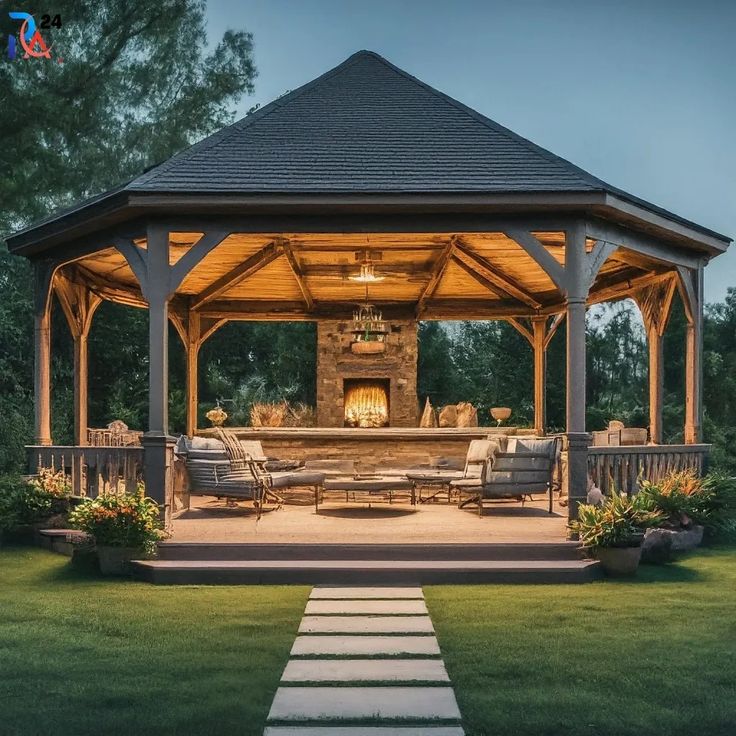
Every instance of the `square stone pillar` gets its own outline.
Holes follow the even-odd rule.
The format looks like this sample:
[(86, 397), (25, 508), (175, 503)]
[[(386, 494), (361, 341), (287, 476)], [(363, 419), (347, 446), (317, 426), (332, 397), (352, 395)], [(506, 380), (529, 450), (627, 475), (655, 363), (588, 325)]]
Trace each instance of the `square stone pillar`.
[(174, 447), (176, 442), (175, 438), (165, 435), (150, 432), (143, 435), (142, 440), (144, 451), (144, 478), (146, 495), (158, 503), (161, 511), (161, 517), (164, 521), (166, 528), (170, 529), (174, 498)]

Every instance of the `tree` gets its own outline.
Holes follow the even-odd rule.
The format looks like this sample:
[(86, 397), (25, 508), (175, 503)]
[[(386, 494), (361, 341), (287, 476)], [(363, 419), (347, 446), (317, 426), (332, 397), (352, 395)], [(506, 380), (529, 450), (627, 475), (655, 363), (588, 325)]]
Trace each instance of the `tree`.
[[(73, 202), (114, 187), (232, 121), (232, 110), (243, 94), (252, 92), (255, 75), (251, 33), (228, 30), (210, 52), (207, 48), (204, 0), (96, 0), (57, 0), (52, 11), (61, 15), (62, 27), (41, 32), (52, 45), (52, 59), (18, 59), (0, 64), (0, 202), (0, 237)], [(0, 471), (22, 465), (22, 446), (30, 439), (32, 416), (32, 311), (29, 266), (25, 259), (14, 258), (0, 242), (0, 408), (4, 421), (0, 433)], [(141, 427), (146, 410), (140, 399), (141, 379), (145, 369), (144, 351), (131, 348), (127, 357), (120, 346), (138, 345), (146, 314), (133, 310), (106, 306), (97, 313), (90, 345), (91, 419), (103, 420), (127, 407), (129, 418)], [(71, 440), (70, 363), (70, 339), (62, 320), (54, 320), (55, 431), (60, 440)], [(18, 35), (20, 25), (4, 13), (0, 15), (0, 36)], [(109, 334), (118, 334), (116, 356), (111, 356)], [(95, 335), (108, 334), (105, 345), (95, 345)], [(95, 386), (106, 389), (95, 397)]]

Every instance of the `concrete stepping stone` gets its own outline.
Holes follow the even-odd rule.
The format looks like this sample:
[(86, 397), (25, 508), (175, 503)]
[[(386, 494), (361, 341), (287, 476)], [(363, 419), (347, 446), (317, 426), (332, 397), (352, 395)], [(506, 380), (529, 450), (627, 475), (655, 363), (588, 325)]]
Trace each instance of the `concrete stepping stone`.
[(464, 736), (464, 730), (459, 726), (438, 726), (434, 725), (418, 726), (325, 726), (268, 726), (264, 731), (264, 736)]
[(461, 717), (452, 687), (415, 687), (280, 687), (277, 691), (267, 720), (292, 721), (329, 720), (372, 718), (429, 720), (440, 719), (459, 721)]
[(339, 656), (370, 656), (411, 654), (428, 656), (439, 655), (440, 651), (437, 639), (433, 636), (371, 636), (329, 635), (325, 636), (317, 635), (297, 636), (291, 651), (292, 656), (326, 655)]
[(346, 587), (318, 586), (311, 591), (310, 599), (423, 599), (423, 593), (421, 587)]
[(428, 612), (424, 600), (309, 600), (306, 606), (305, 615), (326, 614), (349, 614), (353, 615), (366, 614), (423, 614), (427, 616)]
[(434, 631), (431, 619), (427, 616), (304, 616), (300, 624), (299, 633), (407, 633), (421, 633), (432, 634)]
[(281, 679), (282, 682), (387, 682), (391, 681), (404, 682), (416, 681), (429, 682), (449, 682), (449, 678), (442, 659), (360, 659), (356, 660), (298, 659), (288, 662)]

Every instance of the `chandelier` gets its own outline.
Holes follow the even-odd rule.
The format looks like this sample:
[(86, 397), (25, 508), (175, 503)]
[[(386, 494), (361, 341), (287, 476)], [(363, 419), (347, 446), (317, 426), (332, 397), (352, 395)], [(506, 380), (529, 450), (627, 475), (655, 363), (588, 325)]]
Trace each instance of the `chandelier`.
[(373, 354), (385, 352), (385, 341), (388, 330), (387, 324), (383, 319), (382, 313), (369, 303), (369, 284), (382, 281), (384, 277), (375, 275), (374, 267), (370, 259), (370, 254), (366, 253), (358, 275), (349, 276), (350, 280), (365, 284), (365, 301), (354, 310), (353, 317), (351, 351), (356, 354)]

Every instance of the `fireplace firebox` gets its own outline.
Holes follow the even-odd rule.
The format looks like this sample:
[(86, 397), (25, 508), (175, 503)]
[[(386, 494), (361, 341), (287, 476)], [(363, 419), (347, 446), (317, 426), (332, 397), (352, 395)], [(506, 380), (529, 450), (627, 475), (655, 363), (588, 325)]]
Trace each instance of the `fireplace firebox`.
[(417, 323), (412, 320), (391, 320), (390, 327), (385, 337), (385, 351), (379, 354), (354, 354), (351, 349), (353, 324), (349, 321), (324, 319), (317, 322), (317, 427), (416, 427), (418, 422), (417, 377)]
[(344, 400), (345, 427), (383, 427), (389, 425), (390, 391), (390, 379), (362, 379), (345, 379), (343, 388)]

